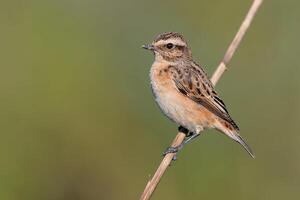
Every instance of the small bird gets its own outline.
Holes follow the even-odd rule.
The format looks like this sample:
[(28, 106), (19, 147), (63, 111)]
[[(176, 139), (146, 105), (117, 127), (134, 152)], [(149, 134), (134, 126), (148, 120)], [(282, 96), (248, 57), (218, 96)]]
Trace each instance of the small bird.
[[(179, 125), (179, 130), (187, 134), (187, 138), (183, 144), (187, 143), (198, 136), (205, 129), (214, 128), (228, 136), (235, 141), (241, 144), (248, 153), (254, 158), (253, 152), (239, 134), (239, 128), (230, 116), (224, 103), (215, 90), (210, 80), (204, 70), (193, 60), (191, 51), (182, 35), (176, 32), (168, 32), (158, 35), (154, 41), (150, 44), (141, 46), (145, 49), (150, 50), (154, 53), (155, 59), (150, 71), (150, 75), (152, 90), (156, 101), (163, 113), (171, 120)], [(164, 154), (177, 152), (182, 146), (176, 147), (169, 147)]]

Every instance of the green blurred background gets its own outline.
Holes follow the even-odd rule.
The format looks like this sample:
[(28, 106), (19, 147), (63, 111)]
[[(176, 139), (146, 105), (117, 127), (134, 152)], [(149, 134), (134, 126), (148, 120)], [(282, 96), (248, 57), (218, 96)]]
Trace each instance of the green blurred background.
[[(157, 34), (167, 31), (178, 31), (184, 35), (192, 49), (194, 57), (211, 74), (215, 69), (243, 19), (252, 1), (229, 0), (225, 1), (168, 0), (164, 1), (116, 0), (109, 1), (83, 0), (38, 0), (34, 1), (0, 1), (0, 66), (0, 125), (1, 129), (0, 150), (0, 199), (7, 200), (93, 200), (138, 199), (146, 183), (160, 162), (162, 153), (176, 135), (178, 128), (161, 114), (152, 97), (149, 81), (149, 70), (154, 58), (152, 54), (139, 48), (142, 44), (151, 42)], [(299, 124), (300, 115), (299, 44), (300, 26), (299, 1), (266, 0), (260, 10), (230, 64), (230, 68), (216, 87), (241, 129), (241, 134), (253, 148), (257, 158), (252, 160), (239, 145), (213, 130), (208, 131), (181, 151), (177, 160), (167, 172), (152, 199), (242, 199), (275, 200), (300, 198), (300, 143)]]

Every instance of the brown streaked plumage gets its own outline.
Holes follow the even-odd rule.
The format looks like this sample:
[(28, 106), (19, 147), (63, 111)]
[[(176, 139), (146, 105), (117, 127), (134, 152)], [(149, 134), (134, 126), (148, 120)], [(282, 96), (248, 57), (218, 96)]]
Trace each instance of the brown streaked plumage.
[(203, 129), (210, 128), (215, 128), (242, 145), (253, 158), (254, 156), (252, 151), (238, 133), (239, 129), (230, 116), (224, 103), (218, 95), (204, 70), (197, 64), (193, 61), (191, 52), (188, 47), (186, 42), (181, 34), (174, 32), (168, 32), (159, 35), (152, 44), (142, 46), (145, 48), (153, 51), (155, 55), (155, 60), (151, 68), (150, 76), (152, 88), (156, 101), (163, 112), (167, 117), (176, 123), (194, 133), (199, 134)]

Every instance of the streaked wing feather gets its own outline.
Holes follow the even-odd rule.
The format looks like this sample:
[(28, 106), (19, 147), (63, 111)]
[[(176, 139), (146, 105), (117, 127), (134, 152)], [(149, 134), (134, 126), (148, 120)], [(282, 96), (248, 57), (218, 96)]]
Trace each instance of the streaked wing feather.
[(222, 119), (228, 122), (237, 130), (239, 130), (238, 126), (234, 122), (231, 118), (228, 112), (224, 103), (217, 94), (214, 89), (212, 84), (205, 73), (198, 65), (194, 64), (191, 66), (187, 66), (181, 69), (176, 68), (174, 67), (170, 67), (173, 75), (173, 80), (178, 90), (183, 94), (188, 97), (192, 100), (201, 105)]

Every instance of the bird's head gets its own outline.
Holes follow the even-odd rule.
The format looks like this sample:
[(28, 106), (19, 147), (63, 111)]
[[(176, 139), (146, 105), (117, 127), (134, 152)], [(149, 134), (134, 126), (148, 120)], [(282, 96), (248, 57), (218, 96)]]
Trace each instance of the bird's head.
[(160, 60), (162, 59), (170, 62), (174, 62), (184, 60), (191, 59), (191, 52), (188, 47), (187, 44), (182, 35), (176, 32), (168, 32), (158, 35), (156, 38), (151, 44), (141, 46), (145, 49), (153, 51), (155, 55), (156, 60)]

